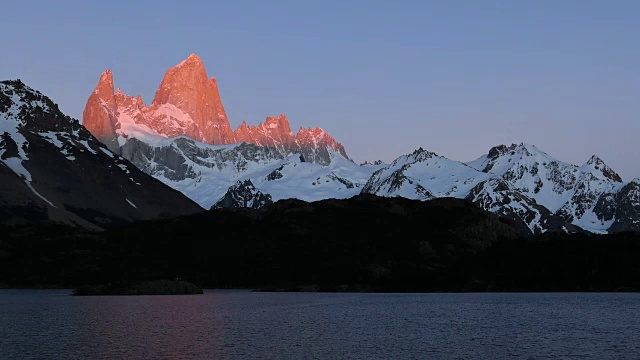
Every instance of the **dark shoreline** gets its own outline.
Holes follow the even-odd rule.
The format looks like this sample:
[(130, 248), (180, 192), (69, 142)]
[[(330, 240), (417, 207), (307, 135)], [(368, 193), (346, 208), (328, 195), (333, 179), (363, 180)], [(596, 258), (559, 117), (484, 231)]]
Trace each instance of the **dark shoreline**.
[[(535, 289), (527, 290), (506, 289), (498, 290), (435, 290), (413, 291), (381, 290), (373, 290), (364, 288), (336, 289), (324, 289), (314, 290), (295, 288), (279, 288), (275, 289), (271, 288), (202, 288), (202, 293), (195, 294), (203, 294), (209, 291), (235, 291), (265, 293), (316, 293), (353, 294), (357, 293), (368, 294), (473, 294), (526, 293), (536, 294), (547, 293), (640, 293), (640, 289), (609, 289), (587, 290), (578, 289), (572, 290), (562, 290), (558, 289), (550, 290), (539, 290)], [(54, 286), (48, 287), (6, 287), (0, 286), (0, 290), (69, 290), (70, 295), (76, 295), (72, 293), (79, 288), (67, 287), (58, 287)], [(86, 294), (87, 296), (114, 295), (121, 295), (125, 296), (134, 295), (155, 295), (153, 294), (108, 294)], [(172, 294), (162, 294), (166, 296)], [(84, 294), (75, 296), (84, 296)]]

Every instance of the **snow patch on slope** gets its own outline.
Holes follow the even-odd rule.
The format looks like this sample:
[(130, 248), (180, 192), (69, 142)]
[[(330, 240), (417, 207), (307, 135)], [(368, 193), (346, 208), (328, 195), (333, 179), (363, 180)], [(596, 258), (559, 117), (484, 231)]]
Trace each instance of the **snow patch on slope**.
[[(358, 194), (371, 173), (384, 165), (360, 166), (345, 158), (338, 152), (330, 153), (331, 162), (325, 166), (315, 163), (304, 161), (299, 154), (292, 154), (287, 157), (272, 156), (268, 149), (246, 144), (212, 145), (197, 142), (187, 138), (174, 138), (167, 144), (180, 154), (183, 168), (187, 168), (191, 175), (176, 181), (170, 179), (170, 174), (165, 173), (164, 168), (151, 159), (148, 165), (150, 174), (164, 183), (183, 193), (203, 207), (209, 208), (220, 200), (232, 186), (239, 181), (250, 180), (258, 191), (271, 195), (273, 201), (289, 198), (296, 198), (307, 201), (313, 201), (330, 198), (346, 198)], [(247, 152), (247, 147), (254, 150)]]
[[(32, 185), (32, 177), (29, 171), (23, 165), (23, 161), (27, 161), (28, 158), (24, 150), (28, 146), (28, 141), (18, 130), (24, 125), (17, 116), (20, 111), (20, 107), (25, 105), (19, 95), (15, 90), (11, 90), (6, 84), (0, 84), (0, 91), (5, 93), (10, 89), (12, 93), (10, 97), (12, 104), (6, 112), (0, 114), (0, 134), (7, 135), (17, 144), (18, 157), (9, 157), (3, 160), (1, 156), (5, 153), (6, 149), (0, 149), (0, 160), (14, 172), (24, 180), (26, 185), (33, 193), (51, 206), (56, 207), (53, 203), (40, 194)], [(41, 101), (32, 101), (33, 105), (42, 107), (44, 110), (49, 108)], [(31, 88), (25, 87), (28, 91)]]

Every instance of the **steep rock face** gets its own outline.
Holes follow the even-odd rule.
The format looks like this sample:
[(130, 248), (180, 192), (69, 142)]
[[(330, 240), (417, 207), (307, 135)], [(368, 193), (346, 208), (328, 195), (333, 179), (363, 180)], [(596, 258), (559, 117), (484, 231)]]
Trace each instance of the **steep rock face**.
[(204, 65), (198, 56), (191, 54), (187, 59), (167, 71), (156, 93), (151, 105), (147, 107), (139, 96), (135, 97), (125, 94), (118, 88), (114, 95), (113, 74), (108, 70), (103, 73), (94, 91), (88, 100), (83, 115), (83, 125), (114, 152), (120, 153), (120, 148), (130, 139), (134, 137), (147, 143), (153, 142), (160, 138), (172, 138), (185, 136), (202, 143), (214, 145), (223, 145), (245, 142), (274, 149), (283, 158), (292, 153), (302, 154), (306, 161), (329, 165), (332, 153), (339, 153), (348, 159), (345, 148), (320, 128), (302, 129), (295, 136), (291, 131), (289, 121), (283, 114), (269, 117), (257, 126), (247, 126), (245, 121), (233, 132), (220, 97), (216, 78), (208, 78)]
[(305, 161), (316, 162), (323, 164), (327, 163), (326, 159), (330, 158), (330, 152), (337, 152), (346, 158), (348, 158), (344, 147), (328, 134), (320, 128), (303, 128), (301, 127), (296, 136), (296, 140)]
[(622, 178), (612, 169), (607, 165), (597, 156), (593, 155), (581, 168), (585, 169), (589, 168), (593, 170), (592, 173), (602, 175), (603, 178), (608, 179), (614, 182), (623, 183)]
[(604, 195), (600, 198), (595, 206), (593, 211), (598, 217), (598, 219), (610, 224), (609, 232), (628, 231), (640, 231), (640, 179), (635, 179), (625, 185), (617, 192)]
[[(150, 109), (155, 113), (150, 127), (160, 133), (172, 137), (183, 135), (187, 136), (195, 140), (210, 144), (227, 144), (234, 143), (235, 139), (221, 101), (215, 78), (208, 79), (204, 65), (198, 56), (191, 54), (188, 58), (176, 66), (168, 70), (163, 79), (153, 101)], [(187, 117), (177, 117), (171, 120), (171, 113), (175, 108), (189, 116)]]
[(106, 70), (101, 76), (96, 88), (89, 98), (85, 107), (83, 114), (83, 124), (98, 140), (106, 145), (111, 151), (118, 152), (119, 146), (117, 142), (115, 128), (117, 123), (118, 107), (114, 93), (113, 76), (111, 70)]
[(109, 150), (77, 121), (61, 113), (55, 103), (39, 92), (18, 81), (0, 81), (0, 176), (2, 182), (0, 192), (0, 224), (20, 224), (60, 222), (95, 230), (151, 218), (189, 214), (205, 210), (184, 195), (142, 172), (125, 159)]
[(287, 155), (291, 153), (300, 153), (306, 161), (327, 165), (330, 163), (330, 153), (335, 152), (340, 153), (343, 157), (348, 158), (344, 147), (320, 128), (300, 128), (296, 136), (292, 133), (288, 119), (283, 113), (279, 115), (267, 117), (265, 122), (261, 123), (257, 126), (248, 126), (244, 121), (234, 132), (235, 137), (238, 142), (247, 142), (262, 146), (273, 148), (282, 155)]
[(291, 131), (288, 120), (284, 114), (267, 117), (265, 122), (261, 123), (257, 126), (247, 126), (245, 121), (233, 132), (238, 142), (245, 142), (252, 143), (256, 145), (274, 148), (280, 153), (285, 155), (296, 148), (296, 137)]

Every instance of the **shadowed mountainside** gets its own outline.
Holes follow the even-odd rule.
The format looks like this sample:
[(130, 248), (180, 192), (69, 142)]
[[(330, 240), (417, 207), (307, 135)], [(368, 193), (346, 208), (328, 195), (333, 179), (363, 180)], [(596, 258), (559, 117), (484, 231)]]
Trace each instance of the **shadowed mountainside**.
[(62, 222), (87, 229), (98, 230), (143, 220), (196, 213), (205, 210), (183, 194), (141, 171), (127, 160), (111, 152), (77, 121), (62, 113), (54, 102), (48, 97), (17, 80), (0, 81), (0, 223), (7, 225)]

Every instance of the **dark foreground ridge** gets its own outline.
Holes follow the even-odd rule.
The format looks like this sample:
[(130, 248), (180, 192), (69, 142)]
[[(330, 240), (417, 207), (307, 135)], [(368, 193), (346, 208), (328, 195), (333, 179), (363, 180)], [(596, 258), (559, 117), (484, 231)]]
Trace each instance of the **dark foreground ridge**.
[(359, 195), (349, 199), (331, 199), (311, 203), (297, 200), (279, 201), (263, 209), (218, 209), (170, 219), (143, 221), (99, 232), (91, 232), (61, 225), (2, 227), (0, 243), (0, 286), (18, 288), (84, 288), (98, 285), (180, 278), (191, 282), (200, 288), (241, 288), (265, 291), (352, 291), (397, 292), (519, 291), (640, 291), (640, 233), (624, 232), (608, 235), (551, 233), (531, 236), (520, 233), (512, 223), (461, 199), (445, 198), (426, 201)]

